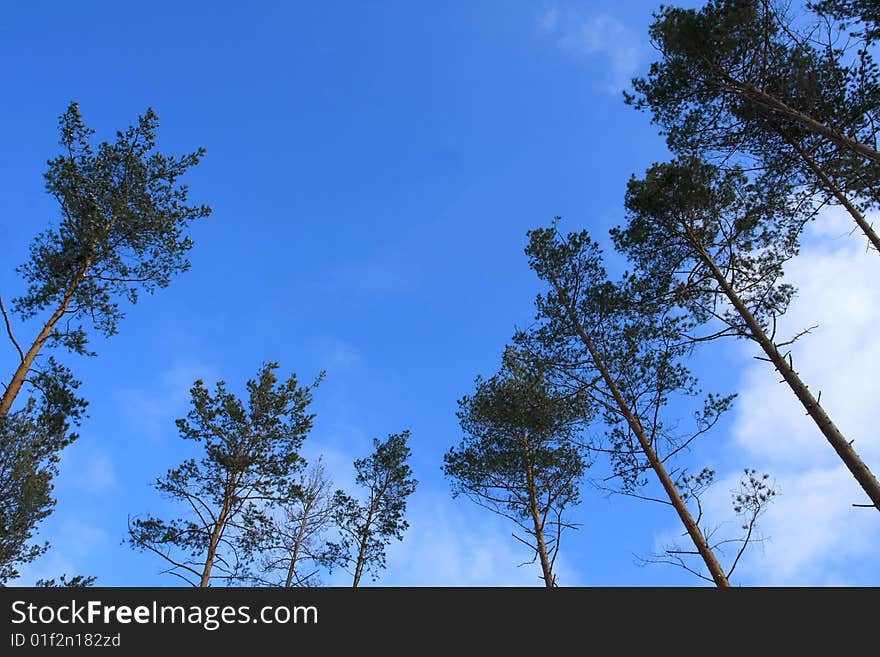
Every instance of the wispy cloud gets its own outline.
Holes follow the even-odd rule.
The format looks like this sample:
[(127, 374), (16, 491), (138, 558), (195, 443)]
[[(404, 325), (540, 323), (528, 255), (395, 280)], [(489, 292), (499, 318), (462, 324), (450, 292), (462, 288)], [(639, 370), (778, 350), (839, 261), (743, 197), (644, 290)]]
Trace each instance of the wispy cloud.
[(15, 583), (24, 586), (30, 586), (40, 579), (58, 579), (63, 573), (69, 576), (78, 575), (90, 575), (84, 564), (89, 563), (93, 553), (106, 551), (113, 540), (106, 531), (87, 522), (77, 519), (69, 519), (62, 524), (53, 537), (51, 550), (35, 561), (20, 568), (21, 576)]
[(538, 26), (541, 31), (546, 32), (551, 32), (555, 31), (558, 25), (560, 14), (561, 13), (558, 7), (549, 7), (538, 18)]
[[(390, 546), (388, 554), (388, 571), (379, 582), (384, 585), (431, 586), (541, 586), (539, 565), (531, 563), (522, 564), (531, 558), (527, 550), (511, 536), (511, 526), (480, 508), (466, 508), (464, 504), (450, 503), (449, 492), (441, 490), (427, 490), (414, 496), (408, 516), (411, 525), (403, 541)], [(577, 576), (560, 557), (556, 566), (559, 582), (565, 586), (578, 585)]]
[(68, 482), (80, 490), (90, 493), (104, 493), (117, 487), (118, 483), (115, 466), (109, 454), (105, 450), (92, 446), (86, 446), (81, 441), (63, 452), (61, 469), (62, 473), (69, 473)]
[(175, 434), (173, 422), (186, 407), (190, 390), (195, 380), (202, 378), (210, 388), (218, 378), (215, 368), (190, 362), (179, 362), (157, 374), (148, 387), (124, 388), (115, 392), (115, 400), (121, 413), (130, 423), (128, 431), (154, 438), (167, 434), (169, 430)]
[(322, 356), (321, 361), (328, 370), (332, 371), (348, 369), (354, 367), (363, 361), (360, 353), (354, 345), (344, 340), (338, 339), (334, 337), (325, 336), (317, 340), (316, 349)]
[(641, 39), (629, 28), (617, 19), (607, 14), (584, 15), (576, 11), (552, 6), (537, 17), (538, 30), (551, 38), (564, 50), (575, 56), (601, 61), (603, 70), (601, 84), (608, 93), (616, 94), (627, 88), (632, 78), (638, 71), (644, 58), (644, 49)]

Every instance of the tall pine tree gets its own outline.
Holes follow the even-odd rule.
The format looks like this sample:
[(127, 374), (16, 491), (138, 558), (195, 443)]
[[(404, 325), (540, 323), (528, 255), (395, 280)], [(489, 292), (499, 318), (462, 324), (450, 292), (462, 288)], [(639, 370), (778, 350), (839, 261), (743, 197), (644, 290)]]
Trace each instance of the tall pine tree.
[(733, 163), (770, 179), (769, 184), (783, 184), (815, 202), (838, 204), (848, 212), (875, 249), (880, 250), (880, 238), (866, 216), (867, 209), (880, 207), (880, 154), (877, 150), (877, 133), (880, 120), (880, 71), (868, 46), (853, 49), (845, 30), (823, 15), (804, 10), (792, 17), (770, 0), (712, 0), (699, 10), (664, 7), (657, 13), (649, 34), (661, 55), (644, 78), (635, 80), (628, 102), (650, 112), (663, 131), (673, 152), (682, 157), (699, 156), (722, 165)]
[[(592, 448), (608, 453), (621, 492), (670, 505), (676, 512), (703, 563), (708, 579), (720, 587), (729, 587), (728, 575), (700, 523), (702, 517), (693, 514), (682, 491), (689, 475), (682, 470), (672, 473), (667, 463), (699, 437), (709, 431), (730, 404), (731, 397), (709, 396), (696, 414), (696, 426), (689, 435), (675, 429), (677, 422), (664, 422), (664, 409), (671, 396), (696, 394), (695, 380), (680, 361), (689, 350), (679, 337), (690, 325), (680, 317), (666, 313), (669, 304), (653, 300), (637, 279), (629, 278), (616, 285), (606, 277), (601, 250), (585, 231), (561, 238), (554, 227), (530, 231), (526, 253), (532, 268), (549, 289), (537, 298), (537, 326), (519, 333), (516, 339), (521, 348), (552, 368), (552, 374), (573, 391), (585, 393), (601, 412), (607, 429), (605, 442)], [(639, 491), (649, 483), (645, 475), (653, 471), (665, 499)]]
[(776, 318), (784, 312), (795, 290), (782, 281), (783, 265), (797, 252), (796, 229), (798, 209), (791, 207), (788, 196), (765, 186), (751, 184), (738, 170), (725, 171), (694, 158), (652, 166), (643, 179), (631, 179), (626, 196), (628, 224), (611, 232), (618, 248), (632, 260), (642, 278), (651, 281), (656, 293), (677, 304), (698, 325), (712, 321), (722, 328), (709, 337), (728, 335), (753, 340), (790, 388), (812, 420), (864, 490), (874, 506), (880, 510), (880, 483), (795, 370), (788, 346), (796, 339), (779, 341), (776, 335)]
[[(77, 105), (73, 102), (59, 120), (61, 153), (50, 161), (45, 177), (46, 191), (57, 200), (61, 219), (38, 235), (30, 246), (30, 259), (18, 268), (28, 290), (7, 306), (0, 297), (0, 312), (16, 363), (0, 399), (0, 582), (17, 576), (17, 564), (27, 563), (46, 550), (46, 543), (29, 544), (40, 521), (50, 514), (55, 504), (51, 494), (61, 451), (78, 437), (73, 430), (82, 420), (86, 402), (78, 396), (79, 383), (67, 367), (43, 352), (45, 347), (59, 346), (80, 354), (88, 354), (88, 325), (107, 336), (115, 333), (122, 315), (121, 300), (136, 301), (139, 293), (166, 286), (175, 274), (188, 268), (186, 254), (193, 242), (183, 234), (192, 220), (209, 215), (208, 207), (187, 205), (187, 189), (178, 179), (204, 155), (202, 150), (180, 157), (169, 156), (155, 150), (158, 117), (151, 109), (127, 130), (117, 133), (114, 143), (92, 144), (93, 131), (86, 127)], [(24, 341), (13, 323), (16, 316), (23, 321), (38, 320), (39, 329), (31, 339)], [(23, 391), (24, 402), (15, 406)]]

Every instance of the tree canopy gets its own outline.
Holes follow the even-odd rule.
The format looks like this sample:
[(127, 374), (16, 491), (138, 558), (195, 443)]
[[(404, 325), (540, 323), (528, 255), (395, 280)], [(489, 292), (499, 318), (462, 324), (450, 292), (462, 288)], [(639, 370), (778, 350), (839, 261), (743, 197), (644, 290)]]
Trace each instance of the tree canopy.
[(268, 363), (259, 370), (256, 378), (247, 382), (248, 397), (244, 402), (228, 390), (224, 382), (217, 382), (213, 396), (199, 379), (191, 389), (192, 410), (176, 422), (181, 438), (197, 443), (203, 451), (201, 458), (187, 460), (154, 483), (154, 489), (180, 505), (180, 515), (169, 519), (151, 516), (131, 520), (129, 530), (131, 547), (160, 555), (170, 566), (167, 571), (194, 585), (206, 587), (214, 578), (231, 582), (245, 578), (254, 548), (264, 543), (267, 535), (273, 531), (271, 510), (289, 499), (292, 479), (305, 463), (298, 451), (312, 427), (314, 416), (308, 412), (314, 386), (302, 386), (294, 374), (282, 382), (276, 377), (277, 363)]
[(475, 392), (459, 400), (458, 416), (464, 436), (459, 446), (451, 448), (444, 457), (444, 472), (452, 482), (454, 496), (463, 495), (498, 514), (510, 519), (525, 533), (526, 538), (518, 537), (540, 561), (544, 582), (549, 588), (557, 584), (553, 570), (563, 529), (572, 526), (563, 516), (568, 507), (579, 503), (583, 475), (588, 465), (587, 449), (579, 442), (588, 412), (583, 397), (554, 389), (539, 364), (529, 362), (516, 349), (507, 348), (500, 372), (487, 379), (477, 378)]

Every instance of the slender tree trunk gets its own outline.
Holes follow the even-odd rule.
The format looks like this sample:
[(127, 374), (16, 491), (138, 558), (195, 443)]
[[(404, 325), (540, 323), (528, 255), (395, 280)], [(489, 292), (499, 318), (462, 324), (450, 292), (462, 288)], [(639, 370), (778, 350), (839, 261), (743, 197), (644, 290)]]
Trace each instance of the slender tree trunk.
[(292, 585), (292, 582), (295, 575), (296, 563), (297, 565), (299, 551), (301, 547), (301, 543), (302, 529), (298, 535), (292, 552), (290, 558), (290, 562), (285, 582), (285, 587), (289, 589)]
[(357, 588), (363, 573), (367, 545), (370, 534), (371, 526), (373, 517), (378, 509), (378, 506), (385, 493), (390, 482), (390, 473), (387, 473), (381, 488), (376, 495), (371, 501), (363, 531), (361, 535), (353, 582), (353, 588)]
[(211, 534), (205, 562), (200, 579), (199, 587), (206, 588), (209, 586), (211, 574), (220, 537), (220, 520), (219, 520)]
[(289, 566), (285, 583), (285, 588), (291, 588), (293, 578), (295, 575), (295, 570), (303, 540), (311, 504), (306, 504), (303, 509), (303, 515), (299, 529), (296, 536), (293, 549), (291, 553)]
[(364, 562), (367, 544), (369, 537), (370, 526), (372, 522), (372, 518), (376, 504), (371, 504), (363, 531), (360, 538), (358, 556), (357, 558), (352, 588), (357, 588), (363, 573)]
[(734, 91), (746, 99), (772, 112), (798, 124), (809, 131), (827, 138), (837, 145), (850, 150), (864, 158), (880, 165), (880, 152), (869, 146), (846, 136), (838, 131), (791, 107), (777, 98), (759, 89), (753, 85), (734, 81)]
[(555, 579), (552, 572), (552, 565), (548, 553), (544, 531), (544, 526), (538, 506), (538, 499), (530, 451), (525, 430), (520, 433), (520, 443), (526, 466), (526, 480), (529, 504), (529, 512), (533, 522), (537, 546), (537, 550), (541, 565), (546, 588), (551, 588), (555, 587)]
[(866, 493), (876, 508), (880, 511), (880, 483), (852, 446), (846, 439), (812, 394), (788, 361), (780, 352), (731, 286), (713, 259), (702, 246), (688, 227), (686, 229), (687, 235), (731, 303), (743, 319), (751, 333), (752, 338), (759, 345), (789, 386), (817, 426)]
[(37, 356), (51, 335), (58, 322), (66, 313), (79, 286), (82, 282), (91, 264), (91, 258), (87, 258), (76, 274), (58, 307), (44, 325), (29, 349), (25, 353), (0, 401), (0, 417), (8, 414), (30, 371)]
[(864, 216), (850, 201), (843, 191), (826, 173), (805, 150), (792, 139), (787, 136), (783, 135), (786, 140), (823, 184), (834, 196), (841, 205), (846, 209), (877, 251), (880, 252), (880, 238), (873, 228), (867, 221)]
[(208, 587), (210, 583), (211, 573), (214, 563), (219, 543), (226, 526), (231, 505), (231, 497), (236, 485), (235, 478), (226, 490), (222, 507), (210, 536), (208, 550), (200, 581), (199, 587), (204, 588)]
[(548, 553), (545, 537), (544, 526), (539, 509), (533, 468), (530, 459), (530, 455), (523, 432), (521, 440), (526, 458), (526, 469), (529, 504), (529, 511), (533, 522), (537, 546), (537, 550), (546, 587), (552, 589), (555, 585), (555, 578), (552, 572), (552, 565)]
[(674, 482), (653, 447), (639, 420), (634, 414), (624, 398), (590, 337), (582, 326), (568, 300), (567, 294), (554, 280), (553, 284), (561, 300), (565, 301), (566, 310), (580, 338), (588, 350), (593, 361), (610, 391), (621, 413), (636, 437), (653, 470), (656, 474), (668, 497), (707, 568), (717, 587), (730, 587), (729, 581), (714, 553), (678, 492)]

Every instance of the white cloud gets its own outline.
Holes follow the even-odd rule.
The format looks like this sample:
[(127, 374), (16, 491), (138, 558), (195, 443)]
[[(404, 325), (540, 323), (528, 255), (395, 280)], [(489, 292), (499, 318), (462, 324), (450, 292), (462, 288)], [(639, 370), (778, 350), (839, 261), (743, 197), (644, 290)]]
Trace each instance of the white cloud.
[(158, 438), (169, 433), (176, 434), (174, 427), (174, 419), (181, 416), (181, 411), (185, 409), (190, 396), (190, 390), (197, 379), (202, 379), (210, 389), (219, 377), (214, 368), (192, 363), (178, 362), (156, 376), (148, 387), (119, 389), (114, 394), (114, 399), (121, 413), (129, 422), (128, 430), (154, 438)]
[(561, 12), (558, 7), (550, 7), (543, 12), (538, 18), (538, 25), (542, 32), (551, 32), (555, 30), (558, 24)]
[(576, 55), (592, 59), (599, 58), (604, 62), (604, 79), (602, 84), (608, 93), (617, 94), (629, 86), (631, 79), (638, 71), (643, 60), (644, 50), (641, 39), (616, 18), (606, 14), (584, 16), (572, 11), (563, 11), (556, 7), (551, 7), (543, 12), (537, 20), (539, 30), (555, 39), (558, 45), (564, 50)]
[(354, 345), (346, 341), (331, 337), (323, 337), (317, 341), (317, 351), (322, 355), (321, 360), (325, 365), (328, 370), (332, 371), (348, 369), (362, 363), (362, 356)]
[[(880, 521), (875, 510), (850, 506), (869, 501), (788, 388), (767, 362), (752, 361), (742, 372), (732, 435), (743, 463), (772, 473), (781, 493), (763, 518), (762, 527), (769, 540), (743, 563), (743, 575), (750, 584), (880, 584), (880, 560), (875, 549), (880, 539)], [(880, 369), (880, 340), (876, 339), (880, 318), (880, 304), (875, 303), (880, 277), (880, 257), (874, 252), (866, 252), (862, 235), (847, 236), (851, 223), (842, 212), (830, 211), (809, 229), (808, 244), (787, 269), (787, 277), (800, 292), (780, 324), (780, 335), (793, 335), (805, 327), (818, 326), (792, 346), (793, 364), (814, 392), (822, 391), (821, 404), (876, 474), (880, 471), (880, 437), (876, 431), (877, 373)], [(744, 342), (743, 349), (750, 357), (757, 354), (753, 344)], [(854, 567), (868, 560), (871, 568)]]
[[(880, 442), (875, 431), (876, 391), (872, 383), (880, 366), (880, 342), (875, 331), (880, 321), (880, 305), (874, 303), (880, 271), (880, 260), (875, 252), (866, 252), (859, 236), (828, 239), (828, 235), (839, 235), (839, 213), (827, 213), (811, 232), (824, 238), (803, 250), (802, 255), (787, 268), (787, 278), (798, 287), (798, 296), (780, 323), (780, 334), (792, 335), (805, 328), (816, 325), (811, 334), (803, 337), (792, 346), (793, 364), (816, 395), (821, 390), (823, 406), (865, 459), (876, 461), (880, 456)], [(738, 443), (757, 456), (783, 466), (809, 461), (816, 466), (838, 464), (837, 458), (784, 384), (777, 384), (779, 378), (766, 363), (755, 363), (744, 372), (737, 427), (734, 435)]]
[(876, 512), (870, 509), (853, 509), (850, 505), (854, 499), (859, 499), (860, 488), (846, 469), (842, 467), (806, 469), (780, 476), (780, 495), (769, 508), (762, 525), (768, 538), (763, 550), (745, 562), (743, 575), (752, 582), (777, 585), (877, 584), (876, 572), (861, 575), (847, 571), (847, 562), (874, 553), (879, 535)]
[[(510, 536), (514, 525), (492, 515), (489, 511), (476, 507), (466, 509), (467, 501), (452, 502), (447, 491), (426, 491), (414, 495), (408, 514), (410, 526), (402, 542), (391, 544), (388, 551), (388, 569), (377, 583), (384, 585), (429, 586), (543, 586), (538, 563), (520, 564), (531, 558), (527, 549)], [(558, 581), (563, 586), (578, 585), (577, 576), (560, 557), (556, 565)]]
[(84, 569), (83, 564), (89, 562), (94, 553), (106, 552), (111, 542), (109, 534), (104, 530), (78, 519), (71, 519), (64, 522), (54, 534), (49, 551), (35, 561), (20, 568), (21, 576), (14, 584), (31, 587), (38, 579), (58, 579), (63, 573), (69, 576), (94, 574)]
[(104, 493), (116, 487), (118, 482), (115, 471), (115, 467), (108, 453), (93, 446), (87, 446), (82, 442), (78, 442), (64, 452), (62, 456), (61, 472), (67, 474), (67, 481), (77, 488), (90, 493)]

